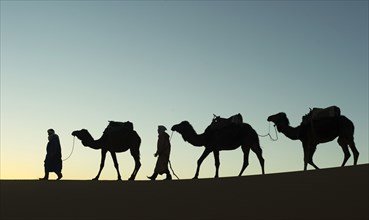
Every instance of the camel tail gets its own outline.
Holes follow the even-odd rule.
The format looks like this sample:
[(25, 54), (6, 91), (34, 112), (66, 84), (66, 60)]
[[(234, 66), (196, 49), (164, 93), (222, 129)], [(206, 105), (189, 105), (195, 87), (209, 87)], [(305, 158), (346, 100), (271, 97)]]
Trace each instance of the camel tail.
[(138, 136), (137, 152), (138, 159), (140, 159), (140, 152), (141, 138)]
[(131, 155), (137, 160), (140, 160), (140, 155), (141, 157), (140, 152), (139, 148), (140, 146), (140, 145), (138, 145), (131, 147), (130, 150)]
[(136, 131), (133, 139), (131, 143), (132, 144), (130, 150), (131, 154), (133, 157), (138, 159), (139, 161), (140, 159), (140, 151), (141, 139), (139, 135), (138, 135)]
[(339, 123), (340, 123), (341, 130), (342, 129), (343, 129), (345, 134), (346, 135), (351, 138), (353, 139), (355, 127), (353, 122), (350, 119), (343, 115), (341, 115), (340, 118), (341, 119)]

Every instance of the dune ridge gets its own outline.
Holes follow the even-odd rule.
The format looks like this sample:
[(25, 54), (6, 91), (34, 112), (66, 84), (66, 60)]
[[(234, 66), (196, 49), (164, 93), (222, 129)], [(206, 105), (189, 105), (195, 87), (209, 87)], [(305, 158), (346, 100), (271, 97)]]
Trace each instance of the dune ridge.
[(352, 219), (369, 219), (369, 164), (362, 165), (295, 172), (211, 179), (160, 181), (101, 181), (79, 180), (44, 181), (32, 180), (0, 180), (0, 220), (17, 219), (158, 219)]

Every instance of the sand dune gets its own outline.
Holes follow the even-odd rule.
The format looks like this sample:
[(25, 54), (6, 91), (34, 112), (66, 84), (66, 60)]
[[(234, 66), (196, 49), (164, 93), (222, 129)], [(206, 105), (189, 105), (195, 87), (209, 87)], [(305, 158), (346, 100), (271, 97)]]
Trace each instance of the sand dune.
[(135, 219), (352, 219), (369, 219), (369, 164), (355, 166), (298, 172), (213, 179), (162, 181), (138, 181), (132, 182), (67, 180), (57, 181), (11, 180), (0, 180), (1, 192), (0, 219)]

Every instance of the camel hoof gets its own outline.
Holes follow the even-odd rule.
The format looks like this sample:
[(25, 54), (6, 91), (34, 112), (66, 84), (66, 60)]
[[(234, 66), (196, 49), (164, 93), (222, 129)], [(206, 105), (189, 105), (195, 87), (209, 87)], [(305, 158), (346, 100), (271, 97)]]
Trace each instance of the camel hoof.
[(98, 177), (96, 177), (91, 180), (96, 181), (98, 180)]

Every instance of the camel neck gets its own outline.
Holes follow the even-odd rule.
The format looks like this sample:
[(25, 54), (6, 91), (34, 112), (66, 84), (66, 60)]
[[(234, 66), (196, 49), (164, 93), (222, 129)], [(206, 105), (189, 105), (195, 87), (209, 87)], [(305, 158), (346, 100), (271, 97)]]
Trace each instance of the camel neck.
[(101, 138), (97, 140), (95, 140), (91, 137), (92, 138), (87, 138), (83, 140), (82, 139), (82, 144), (85, 146), (95, 149), (101, 149)]
[(187, 133), (182, 134), (183, 139), (191, 144), (195, 146), (204, 146), (205, 141), (203, 140), (205, 139), (204, 134), (197, 134), (194, 130), (193, 132)]
[(282, 133), (287, 137), (292, 140), (296, 140), (300, 139), (300, 126), (296, 127), (292, 127), (288, 125), (281, 125), (283, 126), (278, 126), (278, 130)]

